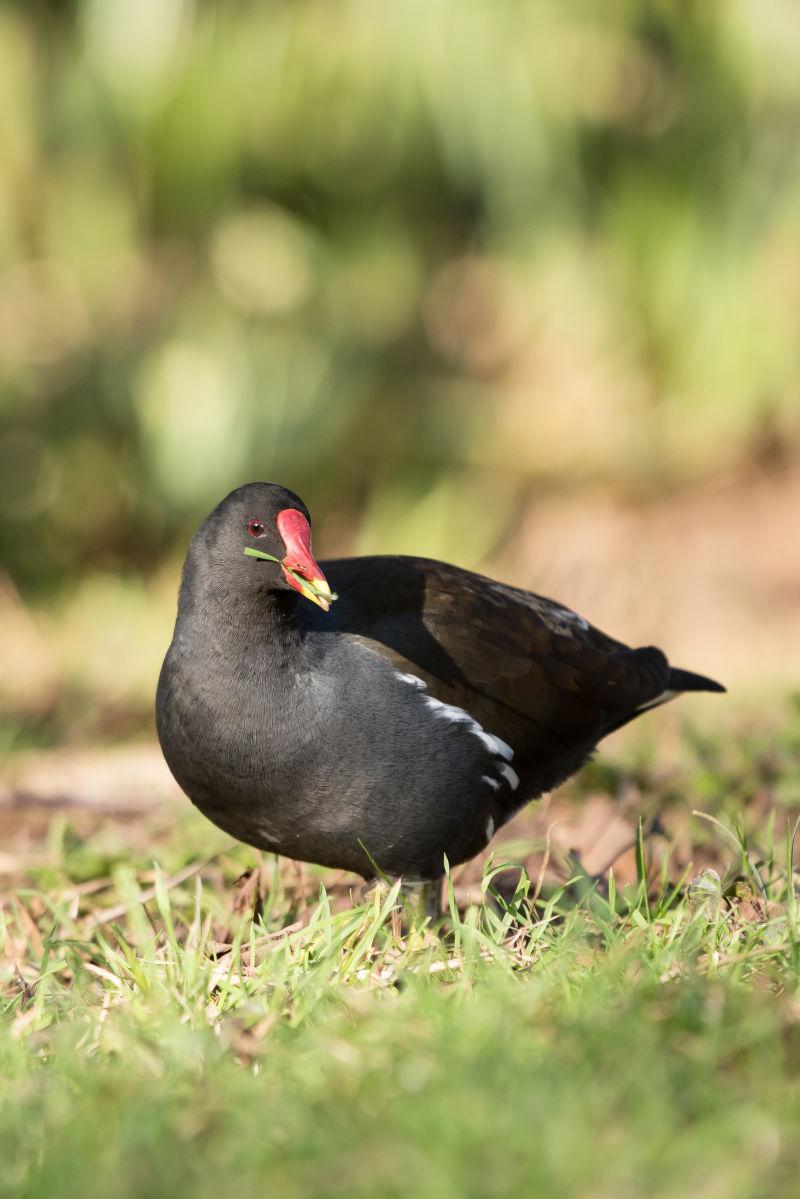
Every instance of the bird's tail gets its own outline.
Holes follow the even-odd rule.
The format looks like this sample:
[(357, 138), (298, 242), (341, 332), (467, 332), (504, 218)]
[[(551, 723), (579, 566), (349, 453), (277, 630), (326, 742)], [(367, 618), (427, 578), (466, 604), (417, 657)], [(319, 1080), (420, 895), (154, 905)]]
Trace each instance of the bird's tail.
[(671, 667), (669, 676), (668, 689), (673, 692), (715, 692), (722, 693), (727, 690), (723, 685), (705, 676), (675, 667)]
[(635, 655), (650, 655), (657, 654), (663, 670), (666, 674), (666, 686), (654, 697), (642, 703), (635, 709), (617, 718), (604, 729), (603, 736), (623, 726), (645, 711), (662, 705), (686, 692), (725, 692), (726, 688), (718, 682), (700, 674), (669, 666), (661, 652), (648, 649), (630, 651)]

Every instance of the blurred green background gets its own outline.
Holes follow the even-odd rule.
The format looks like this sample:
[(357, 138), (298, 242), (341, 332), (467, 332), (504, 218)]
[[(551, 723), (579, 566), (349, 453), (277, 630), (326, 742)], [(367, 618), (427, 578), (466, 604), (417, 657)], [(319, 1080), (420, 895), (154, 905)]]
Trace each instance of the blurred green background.
[(35, 0), (0, 7), (0, 620), (2, 742), (6, 746), (121, 736), (149, 727), (154, 678), (170, 632), (180, 557), (191, 530), (228, 490), (249, 479), (277, 479), (302, 494), (313, 514), (319, 553), (416, 552), (447, 558), (559, 596), (623, 637), (659, 640), (693, 666), (757, 683), (791, 673), (800, 657), (796, 532), (800, 451), (800, 8), (791, 0), (601, 0), (428, 0), (390, 5), (358, 0), (217, 3), (205, 0)]

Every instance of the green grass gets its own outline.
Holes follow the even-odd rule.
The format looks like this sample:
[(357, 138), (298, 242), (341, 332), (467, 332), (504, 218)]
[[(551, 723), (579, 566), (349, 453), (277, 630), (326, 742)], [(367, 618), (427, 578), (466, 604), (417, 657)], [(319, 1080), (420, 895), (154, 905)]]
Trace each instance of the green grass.
[[(398, 924), (396, 889), (353, 902), (333, 878), (309, 899), (288, 870), (266, 861), (245, 887), (231, 886), (253, 851), (227, 847), (202, 857), (189, 815), (158, 845), (163, 868), (148, 869), (130, 829), (103, 830), (84, 844), (67, 830), (52, 841), (53, 861), (3, 902), (0, 930), (0, 1162), (0, 1196), (216, 1197), (227, 1188), (238, 1196), (514, 1196), (755, 1197), (792, 1193), (800, 1159), (796, 1130), (800, 1116), (800, 926), (793, 873), (795, 813), (785, 802), (800, 782), (797, 718), (791, 714), (779, 729), (759, 728), (737, 738), (689, 740), (677, 778), (660, 781), (640, 765), (640, 786), (650, 782), (649, 801), (668, 805), (677, 788), (688, 805), (705, 790), (708, 820), (686, 815), (700, 861), (716, 863), (689, 875), (669, 851), (658, 859), (640, 838), (637, 881), (622, 887), (611, 873), (595, 884), (575, 867), (571, 877), (534, 876), (490, 862), (483, 873), (484, 904), (465, 907), (451, 884), (443, 925)], [(771, 771), (771, 792), (736, 812), (733, 776), (746, 758), (754, 787)], [(107, 846), (115, 838), (130, 845), (126, 862)]]

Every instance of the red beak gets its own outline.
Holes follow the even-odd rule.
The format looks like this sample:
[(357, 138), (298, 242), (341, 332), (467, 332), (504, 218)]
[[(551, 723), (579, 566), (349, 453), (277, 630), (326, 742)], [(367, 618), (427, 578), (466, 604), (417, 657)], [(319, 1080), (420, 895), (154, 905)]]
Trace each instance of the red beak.
[[(281, 563), (286, 580), (293, 588), (325, 610), (329, 610), (332, 593), (322, 571), (313, 557), (311, 549), (311, 531), (308, 519), (297, 509), (285, 509), (278, 514), (276, 523), (287, 552)], [(304, 586), (303, 580), (307, 580), (312, 586)], [(298, 580), (297, 575), (303, 576)]]

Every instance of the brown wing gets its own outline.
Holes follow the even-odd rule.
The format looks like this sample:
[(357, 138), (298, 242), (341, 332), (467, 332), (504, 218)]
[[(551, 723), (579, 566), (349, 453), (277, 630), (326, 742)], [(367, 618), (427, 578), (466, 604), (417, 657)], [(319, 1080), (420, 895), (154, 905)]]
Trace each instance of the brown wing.
[(466, 709), (488, 730), (514, 745), (521, 765), (548, 752), (567, 751), (585, 742), (593, 743), (666, 691), (670, 668), (662, 652), (653, 648), (633, 650), (601, 632), (575, 613), (547, 599), (440, 562), (408, 557), (374, 557), (324, 562), (323, 570), (340, 598), (333, 611), (337, 629), (367, 643), (390, 659), (402, 671), (420, 675), (434, 697)]

